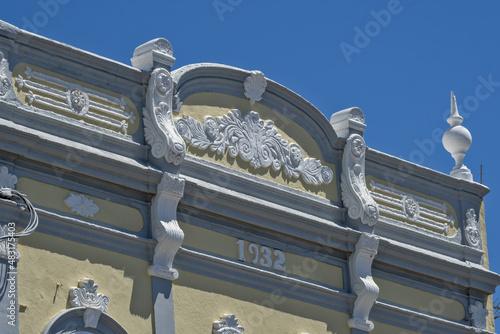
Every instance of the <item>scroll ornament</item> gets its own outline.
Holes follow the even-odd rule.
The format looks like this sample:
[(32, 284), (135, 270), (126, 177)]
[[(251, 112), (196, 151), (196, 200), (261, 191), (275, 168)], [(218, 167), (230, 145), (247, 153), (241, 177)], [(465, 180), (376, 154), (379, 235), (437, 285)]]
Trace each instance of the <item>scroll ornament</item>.
[(470, 208), (466, 213), (466, 222), (467, 226), (465, 228), (465, 237), (468, 243), (471, 247), (476, 247), (480, 246), (481, 236), (480, 238), (480, 233), (477, 227), (477, 220), (476, 215), (474, 209)]
[(307, 184), (318, 185), (331, 183), (333, 179), (333, 172), (328, 166), (323, 166), (319, 160), (312, 158), (304, 158), (301, 146), (283, 139), (274, 126), (274, 122), (270, 120), (261, 120), (257, 112), (251, 111), (244, 117), (238, 109), (233, 109), (225, 117), (205, 117), (203, 124), (188, 116), (176, 120), (176, 126), (179, 133), (189, 145), (202, 150), (208, 149), (222, 155), (227, 151), (232, 158), (238, 156), (255, 168), (263, 168), (272, 167), (276, 172), (282, 168), (286, 176), (290, 178), (302, 178)]
[(343, 170), (341, 176), (341, 181), (342, 199), (345, 205), (348, 209), (348, 214), (350, 218), (355, 219), (361, 218), (362, 223), (369, 226), (373, 226), (379, 219), (379, 209), (377, 204), (371, 196), (366, 186), (365, 175), (365, 158), (366, 146), (362, 137), (357, 134), (351, 134), (347, 140), (343, 155)]
[(144, 119), (145, 140), (151, 147), (151, 153), (156, 158), (164, 157), (166, 161), (175, 165), (179, 165), (183, 160), (186, 152), (186, 146), (176, 129), (174, 123), (172, 113), (173, 80), (169, 72), (163, 68), (158, 68), (153, 71), (149, 83), (147, 94), (147, 108), (143, 109)]

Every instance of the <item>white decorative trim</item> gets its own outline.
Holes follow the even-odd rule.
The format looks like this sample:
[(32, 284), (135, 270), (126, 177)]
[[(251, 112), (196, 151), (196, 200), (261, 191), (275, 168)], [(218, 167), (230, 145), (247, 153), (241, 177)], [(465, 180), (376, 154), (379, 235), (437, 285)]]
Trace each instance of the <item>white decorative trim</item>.
[(370, 311), (378, 296), (379, 292), (379, 288), (373, 280), (371, 270), (373, 260), (378, 250), (379, 238), (374, 235), (363, 233), (355, 247), (356, 251), (349, 257), (350, 278), (353, 291), (357, 296), (354, 306), (352, 317), (348, 321), (349, 327), (359, 329), (365, 331), (372, 331), (374, 327), (374, 323), (368, 320)]
[(156, 246), (152, 264), (148, 268), (149, 275), (159, 277), (164, 279), (173, 280), (178, 278), (178, 271), (172, 268), (174, 258), (184, 239), (184, 234), (177, 221), (177, 206), (179, 201), (183, 195), (185, 180), (177, 177), (166, 172), (157, 188), (157, 193), (153, 199), (152, 210), (152, 228), (153, 236), (158, 242)]
[(244, 84), (244, 95), (250, 100), (250, 104), (253, 105), (256, 101), (260, 101), (265, 90), (267, 86), (267, 82), (263, 73), (259, 71), (251, 71), (251, 74), (245, 79)]
[(176, 60), (173, 56), (173, 50), (169, 41), (163, 38), (158, 38), (147, 42), (139, 46), (135, 49), (131, 60), (132, 66), (133, 66), (144, 71), (151, 71), (155, 68), (164, 67), (169, 70)]
[(92, 199), (89, 198), (82, 194), (70, 193), (68, 197), (64, 201), (67, 207), (74, 213), (83, 217), (93, 217), (99, 211), (99, 207), (94, 203)]
[(94, 285), (94, 279), (86, 278), (78, 282), (78, 287), (70, 289), (70, 295), (71, 299), (70, 302), (73, 307), (85, 307), (87, 308), (84, 314), (84, 321), (85, 327), (96, 328), (100, 317), (101, 313), (106, 313), (108, 309), (107, 305), (109, 302), (109, 298), (101, 293), (97, 293), (98, 285)]
[[(451, 227), (455, 226), (455, 221), (453, 217), (447, 215), (447, 207), (445, 202), (438, 202), (394, 188), (372, 180), (370, 180), (371, 196), (379, 202), (380, 211), (400, 218), (402, 220), (409, 219), (416, 225), (422, 228), (429, 229), (443, 233), (448, 233)], [(401, 207), (401, 210), (396, 209), (393, 207)], [(387, 192), (390, 196), (383, 194)], [(428, 207), (419, 206), (423, 204)], [(423, 218), (421, 214), (426, 214)]]
[(7, 167), (5, 166), (1, 166), (0, 169), (0, 188), (7, 188), (14, 189), (16, 184), (17, 184), (17, 177), (9, 172)]
[(205, 117), (203, 124), (188, 116), (177, 119), (176, 126), (178, 131), (186, 141), (190, 145), (203, 150), (210, 148), (210, 150), (222, 155), (227, 151), (232, 158), (238, 156), (255, 168), (266, 168), (271, 167), (276, 171), (283, 169), (285, 175), (290, 178), (297, 178), (301, 176), (305, 183), (315, 185), (328, 184), (332, 182), (334, 176), (332, 170), (328, 166), (323, 166), (319, 160), (312, 158), (304, 159), (302, 150), (299, 145), (284, 140), (274, 126), (274, 122), (270, 120), (262, 120), (257, 112), (251, 111), (243, 117), (239, 109), (233, 109), (225, 116), (216, 118), (209, 116)]
[(448, 117), (447, 121), (450, 125), (443, 135), (442, 142), (445, 149), (451, 154), (455, 161), (455, 166), (450, 173), (450, 175), (456, 178), (465, 180), (472, 181), (473, 177), (471, 171), (465, 166), (463, 162), (466, 152), (470, 147), (472, 143), (472, 138), (470, 133), (466, 128), (461, 125), (463, 121), (463, 117), (459, 115), (455, 96), (452, 90), (451, 93), (451, 100), (450, 117)]
[(172, 116), (172, 104), (173, 82), (170, 74), (165, 68), (158, 68), (153, 71), (149, 83), (147, 94), (147, 107), (143, 109), (145, 137), (146, 141), (151, 147), (151, 153), (156, 158), (160, 158), (164, 157), (167, 162), (178, 165), (183, 161), (186, 151), (186, 145), (184, 141), (177, 131)]
[[(11, 260), (14, 254), (15, 261), (19, 261), (21, 256), (17, 249), (18, 238), (14, 237), (13, 233), (15, 232), (15, 228), (13, 222), (8, 224), (0, 224), (0, 258), (8, 260)], [(8, 238), (4, 236), (10, 236)], [(10, 254), (10, 259), (9, 257)]]
[[(81, 116), (84, 121), (95, 122), (108, 129), (126, 134), (130, 124), (134, 124), (136, 117), (125, 101), (124, 96), (116, 97), (97, 90), (64, 80), (58, 77), (49, 74), (34, 70), (27, 65), (25, 72), (26, 80), (19, 74), (16, 79), (16, 84), (18, 88), (27, 90), (28, 106), (37, 102), (39, 107), (63, 114), (68, 113), (75, 114)], [(61, 90), (53, 86), (62, 87)]]
[(214, 321), (213, 326), (213, 334), (241, 334), (244, 332), (244, 328), (240, 326), (239, 327), (238, 320), (234, 314), (227, 314), (225, 315), (220, 317), (220, 321)]
[(479, 230), (477, 227), (478, 223), (475, 212), (475, 210), (471, 208), (466, 213), (466, 217), (465, 238), (466, 240), (471, 247), (479, 247), (480, 245), (481, 238)]
[(330, 119), (330, 123), (335, 131), (338, 137), (345, 139), (352, 133), (363, 133), (366, 127), (365, 123), (365, 118), (363, 113), (360, 108), (355, 107), (350, 108), (346, 109), (333, 113)]
[(469, 311), (471, 314), (473, 325), (475, 327), (482, 329), (486, 329), (487, 325), (486, 323), (486, 319), (489, 313), (487, 309), (485, 309), (482, 303), (476, 300), (475, 304), (473, 304), (469, 305)]
[(357, 134), (351, 134), (347, 140), (343, 153), (341, 181), (342, 199), (345, 205), (348, 209), (348, 214), (350, 218), (355, 219), (361, 218), (362, 223), (369, 226), (373, 226), (379, 219), (379, 207), (372, 197), (366, 186), (365, 175), (365, 158), (366, 146), (363, 137)]

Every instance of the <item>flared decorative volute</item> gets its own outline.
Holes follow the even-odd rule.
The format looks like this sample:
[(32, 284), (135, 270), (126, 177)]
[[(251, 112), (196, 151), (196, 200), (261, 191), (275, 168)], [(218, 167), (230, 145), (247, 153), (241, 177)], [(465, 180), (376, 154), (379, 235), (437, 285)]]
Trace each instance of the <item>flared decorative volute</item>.
[(464, 164), (463, 161), (466, 151), (471, 147), (472, 139), (470, 132), (460, 124), (463, 122), (463, 117), (460, 116), (458, 110), (455, 96), (452, 90), (451, 95), (451, 105), (450, 116), (446, 121), (451, 125), (445, 132), (442, 139), (443, 146), (452, 156), (455, 160), (456, 165), (451, 171), (450, 175), (457, 178), (472, 181), (473, 179), (471, 172)]

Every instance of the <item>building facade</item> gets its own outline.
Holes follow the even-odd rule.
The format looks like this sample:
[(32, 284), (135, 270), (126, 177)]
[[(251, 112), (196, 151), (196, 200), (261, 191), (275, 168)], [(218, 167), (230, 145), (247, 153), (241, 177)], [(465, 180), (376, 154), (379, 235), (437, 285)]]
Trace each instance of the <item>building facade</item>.
[[(136, 48), (129, 66), (35, 35), (0, 21), (0, 162), (2, 243), (3, 289), (0, 294), (5, 322), (0, 322), (1, 333), (130, 333), (301, 333), (494, 333), (492, 294), (500, 281), (500, 276), (488, 269), (483, 199), (489, 189), (473, 181), (462, 160), (468, 147), (458, 111), (452, 107), (449, 130), (443, 142), (458, 164), (449, 176), (369, 148), (364, 141), (365, 119), (359, 107), (338, 111), (329, 120), (308, 101), (260, 73), (218, 64), (194, 64), (171, 70), (175, 60), (170, 43), (161, 37)], [(37, 227), (34, 222), (34, 210), (39, 218)]]

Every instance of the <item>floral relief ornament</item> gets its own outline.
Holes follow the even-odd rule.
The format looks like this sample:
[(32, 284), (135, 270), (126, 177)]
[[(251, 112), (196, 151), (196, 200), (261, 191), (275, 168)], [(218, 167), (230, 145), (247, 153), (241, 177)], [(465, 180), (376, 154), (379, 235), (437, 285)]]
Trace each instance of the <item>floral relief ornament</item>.
[(286, 176), (290, 178), (302, 178), (308, 184), (318, 185), (331, 183), (333, 179), (333, 172), (328, 166), (323, 166), (319, 160), (312, 158), (304, 158), (302, 150), (295, 142), (290, 144), (279, 135), (272, 120), (261, 120), (257, 112), (251, 111), (243, 117), (239, 109), (234, 109), (223, 117), (205, 117), (203, 124), (188, 116), (176, 120), (176, 126), (177, 130), (187, 143), (201, 150), (208, 149), (222, 155), (227, 151), (232, 158), (238, 156), (255, 168), (263, 168), (272, 167), (276, 172), (282, 168)]
[(93, 217), (99, 211), (99, 207), (93, 202), (93, 200), (81, 194), (70, 193), (70, 195), (63, 201), (70, 210), (78, 215), (85, 217)]
[(256, 101), (260, 101), (262, 99), (262, 95), (265, 91), (267, 84), (265, 77), (263, 73), (259, 71), (251, 71), (251, 74), (245, 79), (244, 84), (244, 90), (245, 88), (244, 95), (250, 100), (250, 104), (253, 105)]
[(220, 321), (215, 321), (213, 324), (213, 334), (240, 334), (244, 332), (244, 328), (240, 326), (239, 327), (238, 320), (234, 314), (227, 314), (221, 317), (220, 316)]
[(70, 291), (71, 299), (71, 303), (73, 307), (85, 307), (98, 309), (105, 313), (108, 310), (107, 305), (109, 302), (109, 298), (102, 294), (97, 292), (98, 285), (94, 284), (94, 279), (86, 278), (79, 282), (77, 288), (71, 288)]

